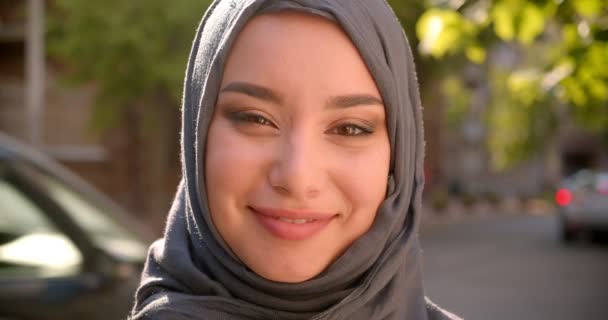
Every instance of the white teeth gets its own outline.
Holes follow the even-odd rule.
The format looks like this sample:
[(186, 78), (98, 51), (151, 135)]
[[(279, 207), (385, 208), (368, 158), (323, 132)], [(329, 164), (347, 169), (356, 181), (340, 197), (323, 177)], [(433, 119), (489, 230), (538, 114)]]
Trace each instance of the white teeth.
[(290, 219), (282, 217), (275, 217), (275, 218), (284, 222), (295, 224), (301, 224), (308, 223), (314, 221), (314, 219)]

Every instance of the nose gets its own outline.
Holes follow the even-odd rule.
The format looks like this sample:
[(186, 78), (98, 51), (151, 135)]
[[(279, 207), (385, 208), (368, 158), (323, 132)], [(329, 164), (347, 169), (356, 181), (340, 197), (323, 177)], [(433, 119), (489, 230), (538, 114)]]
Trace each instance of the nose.
[(305, 134), (294, 134), (282, 138), (280, 144), (277, 148), (269, 174), (269, 178), (270, 184), (277, 193), (299, 200), (311, 199), (319, 196), (324, 180), (324, 173), (321, 167), (320, 147), (313, 137), (306, 137)]

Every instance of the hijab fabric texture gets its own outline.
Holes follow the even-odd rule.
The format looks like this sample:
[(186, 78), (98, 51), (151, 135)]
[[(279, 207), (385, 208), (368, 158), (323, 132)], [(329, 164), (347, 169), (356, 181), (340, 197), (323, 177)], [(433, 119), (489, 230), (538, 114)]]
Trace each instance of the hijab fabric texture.
[[(417, 320), (451, 319), (451, 315), (437, 307), (425, 298), (421, 278), (421, 257), (417, 233), (421, 207), (424, 146), (420, 98), (412, 54), (400, 24), (385, 0), (216, 0), (209, 8), (198, 28), (187, 66), (183, 97), (182, 155), (183, 177), (170, 212), (164, 237), (151, 246), (131, 315), (131, 320), (152, 319), (172, 320), (177, 319), (344, 319), (355, 320), (384, 319)], [(339, 24), (358, 49), (376, 83), (385, 103), (388, 132), (391, 145), (391, 166), (386, 198), (380, 207), (372, 227), (323, 272), (314, 279), (297, 284), (279, 283), (264, 279), (247, 268), (229, 248), (213, 225), (207, 203), (205, 181), (204, 176), (205, 142), (228, 53), (236, 36), (249, 20), (256, 15), (283, 10), (293, 10), (322, 16)]]

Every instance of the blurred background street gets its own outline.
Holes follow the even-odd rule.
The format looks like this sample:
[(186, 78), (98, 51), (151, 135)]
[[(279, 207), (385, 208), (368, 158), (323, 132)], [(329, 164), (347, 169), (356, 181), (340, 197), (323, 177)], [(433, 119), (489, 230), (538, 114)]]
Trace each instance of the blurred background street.
[[(608, 0), (389, 0), (407, 35), (415, 57), (423, 105), (426, 141), (424, 211), (421, 234), (426, 264), (426, 284), (429, 295), (441, 305), (471, 319), (605, 319), (599, 308), (607, 306), (608, 248), (604, 239), (608, 224)], [(162, 234), (165, 218), (181, 176), (179, 151), (180, 106), (184, 71), (195, 29), (210, 1), (193, 0), (99, 1), (75, 0), (1, 0), (0, 5), (0, 319), (96, 319), (86, 311), (93, 305), (114, 311), (117, 319), (127, 312), (149, 242)]]
[(608, 287), (608, 247), (605, 242), (581, 243), (571, 246), (563, 246), (557, 237), (559, 226), (554, 215), (525, 215), (513, 213), (500, 215), (494, 214), (462, 218), (459, 222), (453, 221), (447, 224), (436, 224), (423, 229), (421, 236), (425, 260), (425, 282), (427, 294), (439, 304), (467, 319), (560, 319), (604, 319), (608, 292), (602, 288)]

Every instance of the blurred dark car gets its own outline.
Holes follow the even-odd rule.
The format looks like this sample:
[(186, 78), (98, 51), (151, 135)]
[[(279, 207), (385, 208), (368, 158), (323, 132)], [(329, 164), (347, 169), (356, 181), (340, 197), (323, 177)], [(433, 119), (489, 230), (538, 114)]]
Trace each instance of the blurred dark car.
[(602, 232), (608, 232), (608, 172), (596, 172), (588, 170), (582, 170), (565, 179), (556, 194), (555, 200), (559, 207), (559, 214), (562, 239), (566, 242), (570, 242), (578, 238), (578, 236), (584, 233), (596, 234)]
[(122, 209), (82, 180), (44, 155), (33, 150), (0, 133), (0, 320), (57, 319), (125, 319), (133, 301), (133, 297), (151, 238), (148, 232), (138, 224)]

